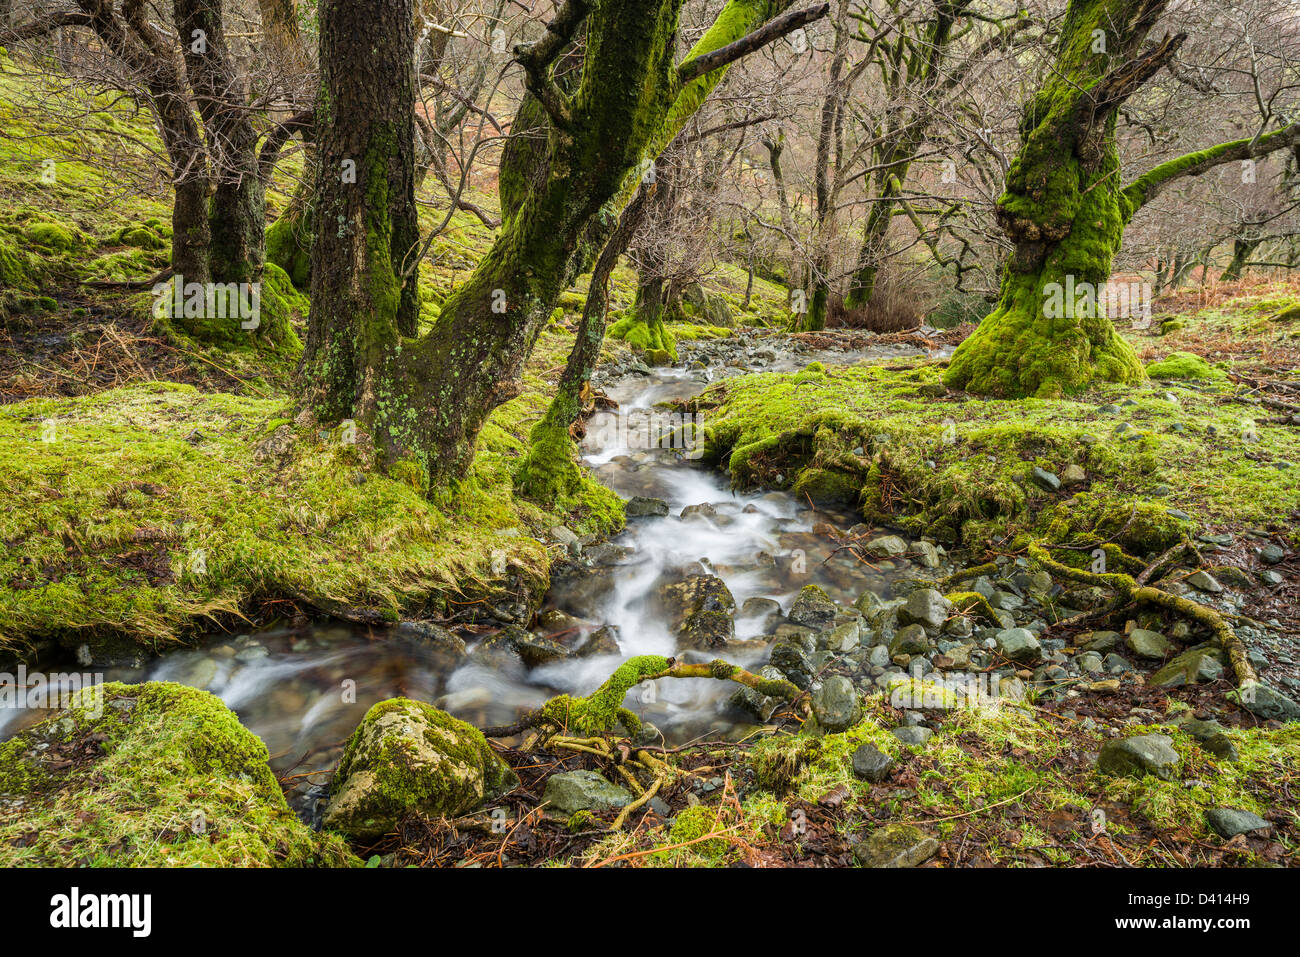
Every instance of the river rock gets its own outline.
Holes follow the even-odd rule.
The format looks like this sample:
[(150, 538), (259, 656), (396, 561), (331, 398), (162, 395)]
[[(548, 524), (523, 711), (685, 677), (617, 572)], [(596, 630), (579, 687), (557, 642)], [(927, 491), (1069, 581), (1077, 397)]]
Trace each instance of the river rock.
[(479, 730), (425, 703), (397, 697), (374, 705), (348, 741), (331, 786), (332, 795), (323, 820), (324, 827), (358, 840), (373, 839), (391, 831), (402, 817), (415, 812), (430, 817), (453, 817), (465, 814), (519, 785), (518, 777), (493, 751)]
[(932, 631), (937, 631), (942, 626), (953, 609), (953, 603), (935, 589), (927, 587), (913, 591), (908, 597), (906, 602), (898, 611), (898, 621), (900, 625), (918, 624)]
[(872, 868), (898, 868), (919, 866), (935, 854), (939, 848), (939, 842), (913, 825), (902, 823), (893, 823), (877, 828), (854, 848), (854, 857), (860, 866)]
[[(762, 694), (757, 690), (746, 686), (742, 686), (730, 696), (729, 702), (733, 708), (748, 716), (761, 722), (767, 722), (782, 700)], [(771, 665), (764, 665), (758, 672), (760, 677), (770, 680), (780, 680), (786, 678), (783, 673)]]
[(1266, 683), (1260, 682), (1240, 689), (1240, 701), (1244, 708), (1259, 717), (1266, 719), (1288, 721), (1300, 719), (1300, 705)]
[(1139, 628), (1135, 628), (1125, 637), (1125, 643), (1131, 652), (1140, 658), (1155, 659), (1163, 659), (1174, 650), (1174, 645), (1163, 635), (1158, 632)]
[(1010, 628), (998, 632), (995, 639), (999, 653), (1010, 660), (1021, 664), (1034, 665), (1041, 661), (1042, 653), (1040, 642), (1031, 632), (1023, 628)]
[(932, 569), (940, 567), (942, 561), (937, 548), (933, 543), (923, 541), (915, 542), (912, 548), (912, 557), (915, 562), (925, 568)]
[(811, 657), (815, 647), (810, 637), (799, 635), (791, 635), (777, 639), (771, 647), (770, 664), (800, 689), (807, 690), (811, 685), (814, 668)]
[(619, 632), (617, 626), (607, 625), (594, 631), (576, 653), (576, 657), (585, 658), (607, 655), (616, 655), (620, 653), (618, 637)]
[(791, 623), (817, 628), (828, 626), (834, 619), (838, 610), (836, 605), (819, 586), (810, 583), (803, 588), (793, 604), (787, 617)]
[(612, 783), (593, 770), (577, 770), (554, 774), (547, 780), (542, 799), (549, 810), (568, 816), (584, 810), (594, 812), (618, 809), (626, 805), (632, 798), (631, 794), (623, 788)]
[(1208, 649), (1195, 649), (1179, 655), (1172, 659), (1148, 678), (1148, 685), (1161, 688), (1169, 688), (1218, 680), (1224, 673), (1224, 667), (1220, 661), (1218, 652)]
[(1229, 840), (1239, 835), (1272, 827), (1268, 821), (1251, 812), (1227, 808), (1211, 808), (1206, 813), (1206, 821), (1213, 830), (1222, 837)]
[(876, 558), (899, 558), (905, 556), (908, 550), (907, 544), (900, 536), (888, 535), (874, 538), (862, 546), (867, 555)]
[(930, 648), (930, 641), (926, 634), (925, 630), (920, 624), (909, 624), (897, 630), (889, 644), (889, 653), (891, 658), (902, 654), (911, 655), (925, 654)]
[(856, 749), (852, 756), (851, 762), (853, 773), (859, 778), (876, 784), (884, 780), (893, 766), (893, 759), (871, 744), (863, 744)]
[(1172, 745), (1172, 739), (1166, 735), (1149, 734), (1117, 739), (1107, 742), (1100, 751), (1097, 767), (1101, 773), (1113, 776), (1140, 776), (1149, 774), (1162, 780), (1174, 780), (1181, 760)]
[(625, 516), (629, 518), (640, 517), (660, 517), (669, 515), (669, 505), (662, 499), (639, 496), (633, 496), (625, 505), (624, 510)]
[(844, 731), (856, 724), (861, 719), (862, 713), (856, 690), (848, 678), (836, 674), (826, 679), (818, 689), (813, 692), (811, 702), (813, 713), (819, 726), (828, 732), (835, 733)]
[(734, 597), (721, 579), (712, 575), (694, 575), (681, 582), (661, 586), (658, 595), (660, 603), (668, 618), (670, 630), (676, 635), (680, 647), (702, 650), (723, 648), (735, 638), (734, 614), (736, 609)]

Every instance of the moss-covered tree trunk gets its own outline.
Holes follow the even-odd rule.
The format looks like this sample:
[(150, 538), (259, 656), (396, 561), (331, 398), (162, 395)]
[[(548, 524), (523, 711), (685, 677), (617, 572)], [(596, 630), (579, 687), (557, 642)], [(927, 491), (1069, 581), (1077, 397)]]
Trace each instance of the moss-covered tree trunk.
[(319, 9), (321, 91), (317, 109), (318, 168), (311, 274), (311, 307), (303, 364), (310, 400), (320, 415), (332, 420), (355, 417), (370, 420), (394, 407), (379, 374), (404, 337), (414, 334), (417, 315), (414, 273), (407, 271), (418, 236), (414, 192), (414, 26), (412, 0), (324, 0)]
[[(1021, 127), (1023, 145), (1011, 167), (996, 215), (1015, 247), (1003, 273), (1000, 303), (954, 354), (944, 381), (950, 386), (1003, 397), (1054, 396), (1084, 388), (1093, 379), (1132, 383), (1144, 376), (1140, 362), (1092, 296), (1107, 281), (1126, 226), (1138, 210), (1169, 183), (1181, 177), (1198, 175), (1221, 164), (1255, 158), (1293, 146), (1300, 138), (1300, 126), (1290, 125), (1258, 137), (1224, 143), (1171, 160), (1123, 186), (1114, 125), (1119, 107), (1172, 57), (1185, 38), (1181, 33), (1144, 46), (1148, 35), (1167, 6), (1167, 0), (1071, 0), (1063, 22), (1054, 63), (1040, 92), (1027, 105)], [(1061, 300), (1071, 281), (1081, 297), (1072, 304)]]
[(1011, 166), (997, 211), (998, 221), (1016, 247), (1004, 270), (998, 306), (954, 355), (945, 380), (951, 386), (1000, 396), (1054, 396), (1081, 389), (1095, 378), (1130, 383), (1144, 374), (1135, 354), (1093, 300), (1058, 308), (1052, 305), (1072, 277), (1076, 290), (1105, 284), (1132, 210), (1124, 200), (1115, 130), (1118, 107), (1175, 52), (1182, 38), (1168, 38), (1143, 50), (1146, 39), (1168, 0), (1071, 0), (1061, 27), (1055, 58), (1039, 93), (1027, 104), (1021, 124), (1023, 146)]

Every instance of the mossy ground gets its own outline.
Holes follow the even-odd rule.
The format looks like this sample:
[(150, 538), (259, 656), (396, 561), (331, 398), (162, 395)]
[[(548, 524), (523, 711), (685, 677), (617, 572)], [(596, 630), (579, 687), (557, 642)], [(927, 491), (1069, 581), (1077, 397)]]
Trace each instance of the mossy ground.
[[(970, 866), (1177, 866), (1286, 864), (1296, 859), (1300, 819), (1288, 794), (1300, 748), (1300, 731), (1294, 723), (1275, 730), (1237, 728), (1226, 732), (1240, 755), (1235, 763), (1216, 758), (1174, 724), (1187, 707), (1171, 699), (1163, 716), (1150, 709), (1118, 724), (1120, 735), (1169, 734), (1183, 762), (1176, 781), (1111, 777), (1096, 771), (1092, 758), (1110, 737), (1105, 728), (1117, 715), (1091, 723), (1058, 703), (1051, 715), (1023, 704), (953, 710), (924, 748), (904, 746), (888, 730), (899, 718), (881, 694), (867, 699), (864, 720), (844, 733), (822, 736), (804, 733), (764, 738), (755, 745), (711, 754), (709, 764), (728, 768), (728, 783), (701, 803), (678, 810), (672, 823), (601, 837), (570, 862), (585, 865), (616, 860), (629, 866), (849, 865), (853, 843), (888, 823), (910, 822), (941, 841), (937, 864)], [(1227, 806), (1267, 816), (1275, 825), (1271, 833), (1229, 843), (1216, 836), (1205, 821), (1207, 809)], [(885, 780), (874, 785), (853, 775), (852, 753), (866, 743), (891, 756), (895, 765)]]
[[(533, 503), (513, 494), (511, 478), (531, 427), (541, 418), (567, 354), (583, 299), (580, 289), (566, 294), (563, 318), (544, 331), (518, 397), (497, 410), (483, 429), (471, 477), (430, 503), (397, 468), (384, 476), (335, 432), (294, 424), (296, 335), (289, 350), (199, 344), (170, 320), (154, 316), (152, 294), (88, 286), (86, 281), (148, 279), (167, 266), (170, 253), (170, 196), (151, 119), (116, 99), (86, 94), (53, 80), (55, 90), (6, 59), (0, 67), (0, 267), (5, 269), (8, 341), (0, 344), (0, 392), (11, 404), (0, 409), (0, 485), (7, 505), (0, 528), (0, 652), (21, 652), (37, 639), (55, 637), (66, 644), (125, 637), (149, 651), (221, 619), (286, 609), (280, 599), (371, 608), (390, 618), (402, 611), (437, 613), (449, 595), (468, 601), (501, 584), (503, 564), (538, 591), (545, 585), (549, 554), (533, 536), (563, 523), (581, 533), (610, 531), (622, 525), (621, 505), (612, 493), (582, 478), (563, 502)], [(421, 315), (433, 322), (445, 292), (471, 270), (493, 232), (467, 213), (457, 212), (421, 267)], [(279, 268), (268, 266), (263, 301), (300, 332), (310, 303)], [(75, 98), (93, 119), (96, 132), (52, 128), (39, 103), (55, 93)], [(290, 147), (267, 196), (271, 217), (287, 204), (302, 160)], [(287, 453), (255, 455), (258, 445), (279, 428)], [(426, 209), (424, 227), (432, 227), (438, 210)], [(617, 281), (635, 285), (625, 267)]]
[(313, 832), (294, 815), (267, 763), (267, 748), (213, 695), (169, 682), (139, 685), (108, 684), (82, 692), (80, 703), (0, 745), (0, 866), (354, 866), (360, 863), (337, 837)]
[[(150, 648), (175, 639), (210, 617), (255, 611), (260, 602), (286, 598), (371, 607), (395, 618), (401, 610), (439, 612), (448, 596), (466, 597), (501, 581), (504, 564), (541, 589), (549, 567), (547, 549), (530, 535), (567, 522), (580, 533), (611, 530), (621, 522), (621, 506), (613, 494), (589, 482), (573, 511), (560, 515), (513, 495), (510, 475), (534, 418), (541, 415), (547, 398), (540, 373), (560, 364), (571, 340), (558, 328), (543, 335), (523, 394), (497, 410), (484, 431), (471, 476), (435, 504), (405, 481), (377, 472), (345, 435), (290, 421), (294, 409), (288, 397), (246, 398), (167, 383), (139, 384), (73, 399), (32, 399), (0, 409), (0, 483), (7, 505), (0, 520), (0, 539), (8, 543), (0, 567), (0, 648), (17, 651), (33, 639), (52, 636), (70, 645), (108, 635), (125, 635)], [(258, 446), (274, 434), (284, 454)]]
[[(1083, 395), (1065, 399), (995, 400), (944, 390), (940, 361), (826, 367), (824, 371), (743, 376), (717, 385), (701, 396), (708, 453), (729, 468), (736, 485), (799, 487), (813, 482), (852, 491), (867, 518), (977, 546), (1031, 534), (1048, 534), (1059, 540), (1127, 520), (1136, 508), (1143, 521), (1128, 529), (1131, 540), (1144, 525), (1151, 541), (1130, 541), (1141, 552), (1162, 546), (1183, 522), (1168, 510), (1182, 511), (1202, 530), (1229, 525), (1275, 529), (1297, 542), (1293, 516), (1300, 507), (1295, 468), (1300, 466), (1300, 436), (1245, 393), (1201, 380), (1149, 381), (1137, 386), (1100, 386)], [(1085, 470), (1085, 480), (1049, 493), (1030, 480), (1035, 466), (1060, 476), (1073, 464)]]

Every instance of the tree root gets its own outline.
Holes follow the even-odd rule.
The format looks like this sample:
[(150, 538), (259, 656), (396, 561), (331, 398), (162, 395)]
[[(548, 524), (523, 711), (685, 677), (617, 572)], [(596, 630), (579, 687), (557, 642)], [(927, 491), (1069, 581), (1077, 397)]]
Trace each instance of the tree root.
[[(1249, 659), (1247, 649), (1224, 618), (1215, 610), (1203, 604), (1139, 582), (1129, 575), (1120, 573), (1096, 573), (1070, 567), (1052, 559), (1042, 545), (1032, 544), (1028, 550), (1031, 557), (1047, 571), (1055, 576), (1085, 584), (1103, 586), (1130, 602), (1158, 606), (1206, 627), (1227, 654), (1239, 686), (1244, 689), (1257, 685), (1260, 681)], [(1170, 556), (1168, 552), (1157, 560), (1157, 565), (1166, 563)], [(1195, 549), (1190, 542), (1185, 542), (1182, 547)]]

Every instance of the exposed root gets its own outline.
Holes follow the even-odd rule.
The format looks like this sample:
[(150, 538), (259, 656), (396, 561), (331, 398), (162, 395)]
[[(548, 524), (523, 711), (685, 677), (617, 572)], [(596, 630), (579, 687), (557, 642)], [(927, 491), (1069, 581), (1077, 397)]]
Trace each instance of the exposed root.
[[(1203, 604), (1139, 582), (1129, 575), (1120, 573), (1095, 573), (1070, 567), (1053, 560), (1042, 545), (1034, 544), (1029, 547), (1029, 555), (1048, 572), (1058, 577), (1085, 584), (1106, 587), (1127, 601), (1139, 604), (1156, 605), (1208, 628), (1216, 641), (1227, 654), (1239, 686), (1243, 689), (1259, 684), (1259, 679), (1249, 660), (1247, 649), (1224, 618), (1215, 610)], [(1169, 559), (1167, 553), (1157, 560), (1157, 564), (1163, 564)], [(1183, 543), (1183, 547), (1189, 547), (1191, 543)]]

